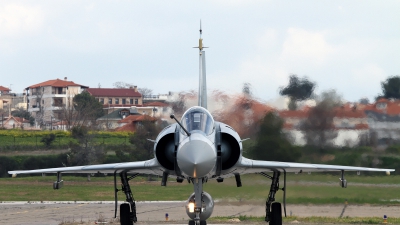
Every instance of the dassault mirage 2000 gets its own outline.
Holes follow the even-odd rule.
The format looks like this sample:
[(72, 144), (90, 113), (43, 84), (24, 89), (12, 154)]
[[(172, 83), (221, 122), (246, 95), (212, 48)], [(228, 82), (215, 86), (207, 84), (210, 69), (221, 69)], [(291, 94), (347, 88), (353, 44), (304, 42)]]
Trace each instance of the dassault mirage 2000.
[[(271, 183), (269, 194), (266, 201), (266, 213), (265, 220), (271, 225), (282, 225), (282, 208), (281, 203), (275, 201), (275, 195), (278, 190), (283, 190), (283, 209), (286, 217), (286, 172), (340, 171), (340, 186), (344, 188), (348, 186), (344, 175), (344, 171), (358, 171), (383, 172), (390, 173), (394, 169), (384, 169), (344, 166), (285, 162), (252, 160), (242, 156), (242, 140), (234, 129), (228, 125), (214, 120), (207, 108), (206, 77), (205, 68), (205, 53), (201, 37), (202, 31), (200, 27), (199, 51), (199, 81), (198, 106), (191, 107), (183, 115), (180, 122), (172, 114), (171, 118), (177, 122), (168, 126), (161, 131), (154, 142), (154, 158), (146, 161), (108, 164), (43, 169), (19, 171), (9, 171), (14, 177), (18, 174), (43, 173), (57, 173), (57, 179), (53, 185), (54, 190), (61, 188), (63, 183), (61, 173), (114, 173), (115, 205), (115, 218), (117, 214), (117, 192), (122, 190), (126, 197), (126, 202), (120, 205), (120, 225), (131, 225), (137, 221), (135, 201), (128, 181), (141, 174), (152, 174), (162, 176), (161, 186), (166, 186), (168, 177), (173, 177), (178, 183), (186, 180), (193, 184), (194, 191), (189, 197), (185, 206), (187, 214), (190, 218), (189, 225), (206, 225), (206, 220), (211, 216), (214, 206), (214, 202), (210, 194), (203, 191), (203, 184), (211, 179), (215, 179), (219, 182), (223, 182), (224, 178), (235, 176), (237, 187), (241, 186), (240, 174), (258, 173), (270, 179)], [(117, 190), (117, 176), (120, 177), (122, 189)], [(279, 182), (283, 173), (283, 188), (280, 187)]]

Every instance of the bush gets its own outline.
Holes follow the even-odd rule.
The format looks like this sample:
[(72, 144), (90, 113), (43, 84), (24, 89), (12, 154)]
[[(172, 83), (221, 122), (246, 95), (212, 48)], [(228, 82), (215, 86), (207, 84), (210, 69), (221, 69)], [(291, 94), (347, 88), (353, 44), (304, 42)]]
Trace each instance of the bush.
[(43, 138), (39, 141), (45, 144), (44, 145), (48, 148), (50, 147), (52, 143), (55, 139), (56, 135), (55, 137), (55, 134), (51, 133), (52, 134), (48, 134), (42, 137)]
[(60, 154), (58, 155), (54, 155), (32, 156), (14, 156), (10, 157), (0, 156), (0, 177), (9, 177), (8, 171), (19, 170), (29, 170), (34, 169), (51, 168), (62, 167), (67, 164), (67, 154)]

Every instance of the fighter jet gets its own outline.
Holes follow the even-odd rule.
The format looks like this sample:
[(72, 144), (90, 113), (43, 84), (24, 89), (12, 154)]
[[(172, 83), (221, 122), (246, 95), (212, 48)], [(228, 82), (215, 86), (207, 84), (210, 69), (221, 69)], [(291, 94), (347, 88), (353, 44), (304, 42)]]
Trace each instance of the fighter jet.
[[(194, 48), (199, 48), (199, 85), (198, 106), (191, 107), (183, 114), (179, 121), (174, 115), (169, 116), (177, 122), (163, 129), (154, 141), (154, 158), (146, 161), (67, 167), (18, 171), (8, 171), (14, 178), (17, 174), (50, 173), (57, 173), (57, 179), (53, 184), (54, 189), (62, 188), (62, 173), (112, 173), (114, 177), (115, 203), (115, 217), (117, 217), (117, 194), (120, 190), (126, 195), (126, 201), (119, 206), (120, 225), (131, 225), (137, 222), (136, 206), (129, 181), (142, 173), (162, 176), (161, 186), (166, 186), (168, 177), (173, 178), (180, 183), (186, 180), (193, 185), (194, 192), (190, 195), (186, 203), (186, 212), (189, 218), (188, 225), (207, 225), (206, 220), (213, 214), (214, 202), (210, 194), (203, 190), (203, 184), (213, 179), (222, 183), (226, 177), (235, 177), (237, 187), (242, 186), (240, 175), (254, 173), (260, 174), (272, 181), (266, 203), (266, 210), (265, 221), (272, 225), (282, 225), (282, 204), (274, 200), (277, 190), (283, 190), (283, 209), (286, 217), (286, 172), (292, 172), (296, 173), (309, 172), (337, 171), (340, 175), (340, 187), (347, 188), (347, 182), (344, 176), (345, 171), (355, 171), (382, 172), (391, 173), (394, 169), (385, 169), (331, 165), (253, 160), (243, 157), (242, 139), (234, 129), (226, 124), (216, 121), (207, 109), (205, 54), (203, 43), (201, 25), (200, 32), (199, 45)], [(117, 189), (117, 176), (121, 182), (121, 188)], [(280, 186), (281, 175), (283, 175), (283, 187)]]

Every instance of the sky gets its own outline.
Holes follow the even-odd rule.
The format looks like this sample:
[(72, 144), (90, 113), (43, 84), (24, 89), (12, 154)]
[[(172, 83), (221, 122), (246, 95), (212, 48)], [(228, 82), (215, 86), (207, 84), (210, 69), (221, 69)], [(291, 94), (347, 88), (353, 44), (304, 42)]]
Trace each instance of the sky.
[(120, 81), (151, 89), (156, 94), (194, 90), (198, 90), (198, 49), (192, 48), (198, 45), (200, 19), (202, 23), (204, 45), (209, 47), (206, 51), (207, 81), (209, 91), (216, 89), (229, 93), (240, 93), (244, 83), (250, 83), (257, 98), (267, 101), (278, 97), (280, 88), (288, 84), (289, 75), (294, 74), (307, 78), (317, 84), (316, 93), (334, 88), (345, 100), (354, 102), (366, 96), (371, 102), (381, 91), (381, 82), (394, 75), (400, 75), (400, 1), (339, 1), (310, 0), (306, 1), (194, 0), (106, 1), (102, 0), (68, 1), (5, 0), (0, 2), (0, 86), (10, 87), (15, 93), (22, 93), (24, 88), (48, 80), (67, 77), (70, 81), (90, 87), (112, 88), (114, 83)]

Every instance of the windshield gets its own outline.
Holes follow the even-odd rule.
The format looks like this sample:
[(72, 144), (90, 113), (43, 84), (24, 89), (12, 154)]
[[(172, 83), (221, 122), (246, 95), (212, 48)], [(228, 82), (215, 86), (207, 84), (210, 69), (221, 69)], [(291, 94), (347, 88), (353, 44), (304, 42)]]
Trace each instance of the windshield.
[(182, 117), (181, 124), (182, 122), (183, 127), (189, 131), (190, 132), (194, 130), (198, 130), (203, 132), (207, 134), (208, 135), (212, 133), (214, 126), (214, 121), (210, 113), (205, 109), (204, 108), (195, 106), (187, 110)]

